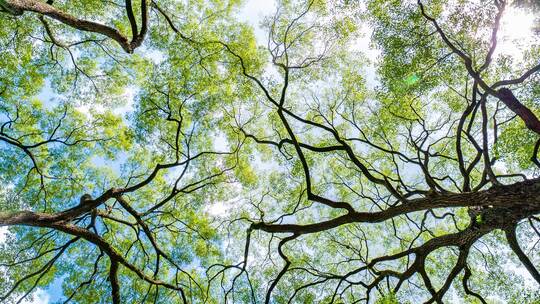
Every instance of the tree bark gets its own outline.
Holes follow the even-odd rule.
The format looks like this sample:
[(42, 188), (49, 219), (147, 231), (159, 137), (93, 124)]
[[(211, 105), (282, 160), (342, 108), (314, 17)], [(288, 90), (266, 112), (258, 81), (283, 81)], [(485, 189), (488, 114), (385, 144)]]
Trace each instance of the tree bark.
[(398, 216), (418, 211), (439, 208), (466, 207), (479, 207), (479, 214), (482, 219), (482, 225), (488, 225), (494, 229), (505, 229), (523, 219), (540, 212), (540, 179), (535, 179), (508, 185), (495, 186), (489, 189), (476, 192), (440, 194), (428, 197), (410, 200), (406, 203), (378, 212), (351, 212), (329, 220), (312, 224), (269, 224), (262, 222), (253, 224), (252, 229), (275, 233), (285, 233), (306, 234), (315, 233), (331, 229), (349, 223), (371, 223), (382, 222)]
[(523, 105), (515, 96), (510, 89), (504, 88), (498, 89), (498, 93), (496, 96), (511, 110), (519, 116), (524, 122), (526, 127), (540, 135), (540, 121), (534, 113), (528, 108)]
[(15, 15), (20, 15), (27, 11), (34, 12), (54, 19), (74, 28), (84, 31), (98, 33), (106, 36), (116, 41), (128, 53), (133, 53), (134, 50), (138, 45), (130, 43), (129, 39), (118, 30), (103, 24), (78, 18), (54, 7), (44, 2), (33, 0), (0, 0), (0, 6), (9, 12)]

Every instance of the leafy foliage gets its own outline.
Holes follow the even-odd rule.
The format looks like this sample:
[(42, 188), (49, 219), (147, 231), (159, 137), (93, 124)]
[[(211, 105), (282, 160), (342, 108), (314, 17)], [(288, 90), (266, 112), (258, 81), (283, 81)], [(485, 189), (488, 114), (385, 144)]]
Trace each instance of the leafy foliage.
[(19, 303), (41, 289), (56, 288), (65, 302), (84, 303), (417, 303), (423, 302), (520, 303), (538, 301), (540, 217), (539, 148), (539, 39), (524, 43), (511, 54), (499, 50), (506, 10), (535, 5), (524, 1), (403, 1), (277, 0), (275, 12), (261, 22), (265, 40), (236, 14), (243, 3), (237, 0), (139, 1), (77, 1), (2, 0), (0, 4), (0, 224), (8, 228), (0, 245), (0, 302)]

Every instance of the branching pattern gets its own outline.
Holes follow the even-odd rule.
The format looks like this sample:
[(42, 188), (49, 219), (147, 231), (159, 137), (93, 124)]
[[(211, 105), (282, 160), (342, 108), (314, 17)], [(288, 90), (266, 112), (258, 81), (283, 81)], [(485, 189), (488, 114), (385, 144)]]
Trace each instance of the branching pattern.
[[(531, 283), (540, 284), (540, 267), (537, 246), (540, 241), (540, 209), (538, 89), (539, 56), (532, 50), (525, 58), (527, 68), (515, 68), (497, 53), (502, 21), (511, 2), (495, 0), (476, 14), (455, 15), (441, 3), (368, 1), (366, 6), (346, 1), (278, 1), (275, 14), (263, 20), (267, 31), (265, 50), (255, 48), (252, 33), (227, 15), (233, 4), (222, 5), (225, 9), (198, 19), (209, 32), (191, 26), (188, 36), (185, 25), (166, 1), (143, 1), (107, 4), (121, 10), (125, 25), (112, 26), (68, 13), (66, 4), (31, 0), (0, 0), (2, 13), (20, 21), (26, 11), (37, 19), (44, 38), (37, 40), (49, 44), (48, 66), (71, 64), (75, 73), (90, 79), (97, 93), (108, 85), (93, 79), (114, 77), (112, 70), (101, 75), (88, 73), (76, 50), (92, 44), (107, 61), (123, 67), (138, 86), (132, 113), (121, 119), (108, 112), (83, 114), (68, 101), (55, 105), (39, 106), (27, 97), (38, 93), (19, 94), (7, 84), (0, 97), (0, 181), (6, 188), (1, 194), (0, 226), (10, 227), (0, 268), (0, 302), (19, 303), (60, 274), (73, 282), (63, 284), (64, 301), (85, 303), (96, 294), (102, 302), (207, 303), (372, 303), (381, 299), (404, 299), (416, 303), (444, 303), (457, 296), (488, 304), (491, 283), (505, 281), (503, 275), (484, 270), (503, 262), (514, 263), (525, 270)], [(357, 23), (368, 21), (380, 53), (377, 83), (369, 89), (359, 66), (368, 65), (356, 50)], [(112, 39), (129, 55), (146, 43), (166, 59), (153, 62), (111, 52), (106, 40)], [(482, 19), (484, 28), (473, 34), (459, 27), (457, 17)], [(527, 154), (526, 164), (514, 162), (504, 148), (521, 149), (514, 139), (520, 135)], [(94, 155), (122, 164), (109, 175)], [(455, 3), (449, 6), (457, 11), (470, 4)], [(66, 51), (69, 60), (61, 59), (54, 50)], [(228, 205), (214, 214), (211, 208), (221, 204)], [(65, 35), (66, 26), (77, 35)], [(219, 1), (205, 3), (218, 8)], [(129, 27), (131, 36), (122, 32)]]

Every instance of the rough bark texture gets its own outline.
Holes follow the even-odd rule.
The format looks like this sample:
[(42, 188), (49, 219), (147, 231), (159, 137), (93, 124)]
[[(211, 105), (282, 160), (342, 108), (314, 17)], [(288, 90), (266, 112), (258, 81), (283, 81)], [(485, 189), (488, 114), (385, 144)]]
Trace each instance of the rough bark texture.
[[(100, 23), (82, 19), (76, 17), (58, 9), (44, 2), (33, 0), (5, 0), (0, 2), (1, 6), (15, 15), (20, 15), (26, 11), (33, 12), (46, 16), (59, 21), (67, 25), (79, 30), (101, 34), (106, 36), (116, 41), (128, 53), (133, 53), (134, 49), (142, 43), (142, 37), (135, 35), (132, 42), (118, 30), (112, 27)], [(146, 29), (145, 25), (143, 25), (143, 29)]]
[(454, 207), (477, 207), (483, 219), (483, 225), (489, 225), (494, 229), (501, 229), (531, 215), (537, 214), (540, 210), (540, 180), (529, 180), (523, 182), (507, 185), (496, 186), (484, 191), (463, 193), (449, 193), (436, 195), (429, 197), (411, 200), (404, 204), (381, 211), (372, 213), (362, 212), (351, 212), (334, 219), (314, 224), (301, 225), (289, 224), (272, 224), (258, 223), (253, 225), (253, 229), (258, 229), (269, 232), (305, 234), (323, 231), (349, 223), (367, 222), (371, 223), (385, 221), (397, 216), (412, 212), (437, 208)]

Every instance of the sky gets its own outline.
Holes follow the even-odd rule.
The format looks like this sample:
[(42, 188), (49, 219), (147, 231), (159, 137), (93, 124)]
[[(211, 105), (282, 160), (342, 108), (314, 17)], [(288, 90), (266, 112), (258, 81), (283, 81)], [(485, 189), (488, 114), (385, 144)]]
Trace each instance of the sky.
[(243, 7), (239, 13), (239, 18), (249, 23), (255, 30), (255, 35), (260, 45), (266, 43), (267, 36), (264, 30), (259, 26), (265, 15), (270, 15), (274, 13), (275, 5), (275, 0), (248, 0)]

